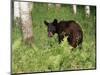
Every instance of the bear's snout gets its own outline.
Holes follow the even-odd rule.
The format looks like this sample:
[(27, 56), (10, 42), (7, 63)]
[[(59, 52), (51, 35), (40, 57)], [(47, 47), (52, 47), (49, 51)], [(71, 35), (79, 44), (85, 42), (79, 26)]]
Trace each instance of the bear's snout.
[(53, 33), (52, 32), (48, 32), (48, 37), (52, 37), (53, 35)]

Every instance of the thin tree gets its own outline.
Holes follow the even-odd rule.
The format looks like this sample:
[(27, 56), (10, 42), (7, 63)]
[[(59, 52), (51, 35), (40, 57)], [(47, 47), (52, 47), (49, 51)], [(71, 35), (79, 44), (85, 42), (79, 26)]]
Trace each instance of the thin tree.
[(89, 17), (90, 15), (90, 7), (89, 6), (85, 6), (85, 8), (86, 16)]
[(20, 9), (21, 23), (22, 33), (23, 37), (23, 41), (29, 44), (32, 43), (33, 39), (32, 25), (32, 20), (30, 6), (30, 2), (20, 2)]
[(49, 3), (48, 4), (48, 9), (52, 8), (53, 4)]
[(77, 11), (77, 6), (75, 5), (71, 5), (73, 6), (73, 11), (75, 15)]
[(56, 8), (59, 9), (61, 6), (61, 4), (56, 4)]

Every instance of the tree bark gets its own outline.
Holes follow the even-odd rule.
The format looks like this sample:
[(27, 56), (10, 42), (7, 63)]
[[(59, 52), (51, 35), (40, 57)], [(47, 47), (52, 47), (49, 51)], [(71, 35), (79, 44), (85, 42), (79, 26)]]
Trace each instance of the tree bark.
[(29, 4), (29, 11), (32, 12), (32, 7), (33, 9), (34, 4), (35, 3), (31, 2)]
[(90, 15), (90, 7), (89, 6), (85, 6), (85, 8), (86, 16), (89, 17)]
[(32, 20), (30, 7), (30, 3), (28, 2), (20, 2), (20, 11), (21, 21), (22, 33), (23, 37), (23, 41), (26, 43), (32, 43), (33, 39), (32, 25)]
[(14, 17), (15, 23), (16, 25), (20, 25), (20, 15), (19, 6), (19, 2), (14, 2)]
[(59, 9), (61, 6), (61, 4), (56, 4), (56, 8)]
[(73, 11), (76, 16), (77, 9), (77, 6), (75, 5), (73, 5)]
[(48, 5), (48, 9), (49, 9), (54, 5), (50, 3), (49, 3)]

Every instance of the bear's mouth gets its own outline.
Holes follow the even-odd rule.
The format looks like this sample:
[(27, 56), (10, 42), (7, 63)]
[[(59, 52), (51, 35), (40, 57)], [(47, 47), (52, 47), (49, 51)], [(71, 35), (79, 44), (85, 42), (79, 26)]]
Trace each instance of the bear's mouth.
[(53, 33), (52, 32), (48, 32), (48, 37), (52, 37), (53, 35)]

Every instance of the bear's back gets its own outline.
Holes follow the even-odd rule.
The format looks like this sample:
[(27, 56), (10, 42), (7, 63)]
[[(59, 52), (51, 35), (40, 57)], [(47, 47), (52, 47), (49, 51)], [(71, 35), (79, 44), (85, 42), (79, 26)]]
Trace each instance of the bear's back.
[(77, 31), (77, 30), (80, 31), (81, 31), (81, 29), (80, 25), (73, 20), (68, 20), (70, 21), (61, 21), (58, 23), (58, 27), (63, 30), (65, 29)]

